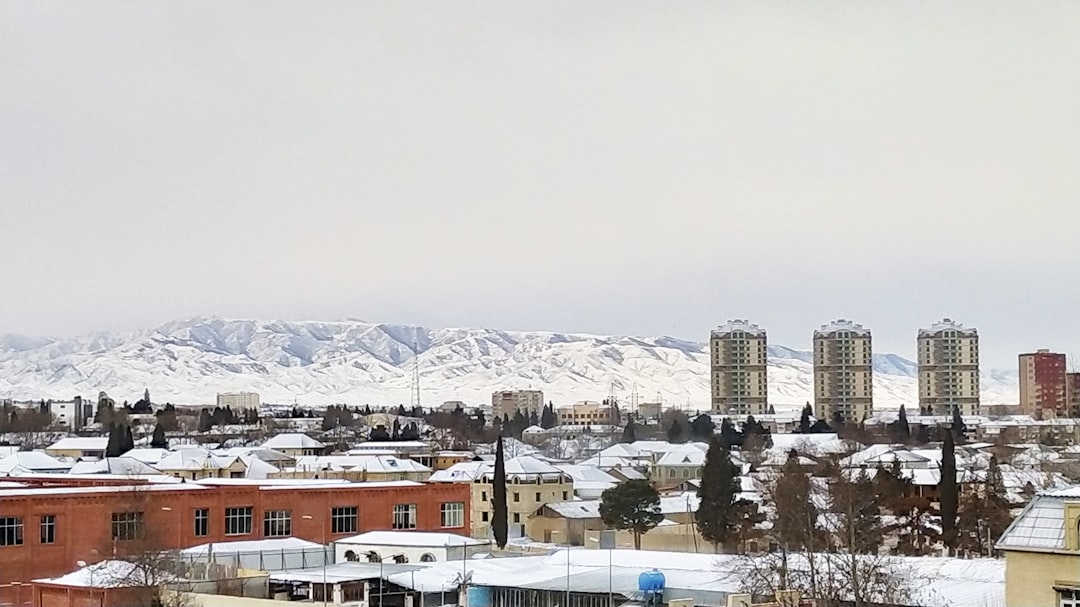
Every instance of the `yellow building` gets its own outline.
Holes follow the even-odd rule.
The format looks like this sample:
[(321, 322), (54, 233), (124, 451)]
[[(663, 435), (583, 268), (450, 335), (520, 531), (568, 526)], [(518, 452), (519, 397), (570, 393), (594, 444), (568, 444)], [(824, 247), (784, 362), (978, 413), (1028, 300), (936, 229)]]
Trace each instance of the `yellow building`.
[(768, 408), (767, 361), (767, 336), (765, 330), (745, 320), (732, 320), (711, 332), (710, 341), (712, 411), (742, 416), (765, 414)]
[(1006, 566), (1006, 596), (1005, 607), (1080, 607), (1080, 487), (1038, 493), (1001, 537), (996, 547), (1004, 553)]
[(926, 329), (921, 329), (918, 334), (917, 342), (919, 405), (921, 411), (936, 415), (951, 415), (954, 406), (959, 408), (961, 415), (978, 415), (980, 401), (979, 354), (979, 338), (976, 328), (967, 328), (947, 318)]
[[(568, 501), (575, 495), (572, 476), (544, 462), (528, 455), (505, 460), (507, 490), (508, 525), (511, 537), (525, 535), (525, 524), (529, 517), (547, 504)], [(429, 482), (448, 482), (471, 483), (470, 518), (472, 526), (471, 535), (476, 538), (485, 539), (489, 537), (493, 504), (493, 493), (494, 461), (480, 461), (457, 464), (446, 470), (437, 471), (431, 475)]]
[(863, 326), (847, 320), (837, 320), (819, 328), (813, 334), (814, 364), (814, 412), (817, 419), (830, 420), (837, 414), (847, 421), (861, 421), (871, 413), (873, 408), (872, 357), (871, 332)]

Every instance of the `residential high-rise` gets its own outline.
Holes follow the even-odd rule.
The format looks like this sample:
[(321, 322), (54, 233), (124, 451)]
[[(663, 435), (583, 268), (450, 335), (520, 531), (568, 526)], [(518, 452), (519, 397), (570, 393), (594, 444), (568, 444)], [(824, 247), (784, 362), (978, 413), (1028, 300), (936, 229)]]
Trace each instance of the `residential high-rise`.
[(962, 415), (975, 415), (979, 413), (980, 393), (979, 364), (979, 340), (977, 330), (973, 328), (964, 328), (961, 324), (946, 318), (926, 329), (919, 329), (917, 343), (919, 405), (920, 411), (936, 415), (950, 415), (956, 407)]
[(831, 421), (838, 414), (844, 421), (860, 421), (870, 414), (873, 408), (872, 357), (871, 332), (861, 325), (841, 319), (822, 326), (813, 334), (814, 364), (814, 409), (816, 418)]
[(1032, 353), (1019, 354), (1019, 404), (1021, 413), (1041, 419), (1050, 419), (1069, 416), (1067, 396), (1065, 355), (1042, 349)]
[(768, 407), (767, 362), (767, 338), (765, 330), (745, 320), (731, 320), (711, 332), (710, 340), (712, 409), (717, 412), (735, 415), (760, 415), (765, 413)]
[(1066, 375), (1066, 409), (1068, 417), (1076, 418), (1080, 418), (1080, 372), (1068, 372)]
[(216, 405), (223, 408), (228, 407), (235, 410), (253, 409), (258, 410), (260, 406), (260, 394), (252, 392), (237, 392), (233, 393), (217, 393)]
[(542, 390), (505, 390), (493, 392), (491, 401), (493, 413), (500, 417), (513, 417), (517, 411), (521, 411), (526, 417), (533, 413), (540, 415), (545, 403)]

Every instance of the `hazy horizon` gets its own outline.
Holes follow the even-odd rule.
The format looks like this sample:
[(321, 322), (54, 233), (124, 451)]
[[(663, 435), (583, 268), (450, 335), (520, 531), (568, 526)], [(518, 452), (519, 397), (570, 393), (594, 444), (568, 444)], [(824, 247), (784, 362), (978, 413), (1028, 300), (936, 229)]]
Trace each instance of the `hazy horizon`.
[(771, 344), (808, 349), (813, 329), (836, 318), (849, 318), (873, 330), (875, 351), (913, 358), (917, 330), (946, 317), (979, 329), (984, 368), (1015, 368), (1017, 353), (1042, 348), (1080, 354), (1080, 272), (1074, 264), (1080, 193), (1080, 71), (1080, 4), (1067, 2), (854, 4), (822, 0), (763, 4), (603, 2), (507, 5), (475, 2), (399, 4), (240, 2), (138, 3), (0, 2), (0, 208), (2, 212), (0, 333), (68, 337), (100, 331), (132, 331), (199, 315), (269, 319), (366, 319), (372, 322), (706, 339), (711, 327), (741, 317), (767, 328)]

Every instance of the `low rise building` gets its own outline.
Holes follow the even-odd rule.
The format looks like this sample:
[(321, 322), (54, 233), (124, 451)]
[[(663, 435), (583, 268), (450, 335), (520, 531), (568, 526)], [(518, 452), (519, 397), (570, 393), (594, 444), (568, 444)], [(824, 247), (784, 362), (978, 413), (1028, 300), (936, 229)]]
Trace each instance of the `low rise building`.
[[(508, 524), (512, 536), (523, 536), (525, 523), (528, 517), (546, 504), (570, 499), (574, 491), (573, 479), (566, 473), (545, 462), (529, 456), (506, 459), (505, 465), (507, 492)], [(433, 473), (429, 480), (433, 483), (467, 484), (470, 488), (472, 512), (469, 517), (472, 537), (485, 539), (490, 537), (493, 503), (494, 462), (488, 460), (456, 464), (448, 469)]]
[(302, 433), (282, 433), (272, 437), (262, 444), (263, 448), (276, 451), (292, 457), (321, 455), (327, 452), (327, 445)]
[[(491, 542), (453, 533), (431, 532), (370, 531), (362, 534), (337, 540), (334, 544), (335, 552), (335, 562), (371, 562), (420, 563), (458, 561), (489, 553), (493, 547)], [(451, 505), (441, 511), (442, 521), (447, 528), (460, 528), (465, 515), (464, 509)]]
[(610, 425), (616, 422), (617, 414), (615, 410), (616, 405), (592, 401), (580, 401), (571, 405), (557, 407), (556, 412), (559, 425), (577, 426)]
[(996, 548), (1005, 554), (1005, 607), (1072, 607), (1080, 604), (1080, 487), (1038, 493), (999, 539)]
[[(212, 542), (294, 536), (323, 544), (371, 530), (383, 529), (464, 532), (470, 528), (470, 488), (453, 483), (425, 484), (406, 481), (379, 483), (257, 481), (242, 479), (218, 479), (184, 483), (148, 484), (115, 477), (109, 486), (84, 486), (88, 482), (108, 482), (75, 477), (69, 482), (52, 477), (50, 487), (0, 488), (0, 604), (30, 603), (29, 590), (12, 583), (64, 574), (78, 561), (97, 562), (130, 545), (167, 551)], [(442, 515), (447, 509), (464, 512), (463, 516), (449, 521)]]
[(54, 457), (66, 457), (75, 459), (88, 458), (104, 458), (108, 442), (108, 437), (102, 436), (100, 437), (68, 437), (61, 439), (45, 448), (45, 453)]
[(545, 404), (542, 390), (504, 390), (492, 392), (491, 404), (493, 413), (499, 417), (512, 417), (520, 410), (526, 417), (534, 413), (539, 416)]

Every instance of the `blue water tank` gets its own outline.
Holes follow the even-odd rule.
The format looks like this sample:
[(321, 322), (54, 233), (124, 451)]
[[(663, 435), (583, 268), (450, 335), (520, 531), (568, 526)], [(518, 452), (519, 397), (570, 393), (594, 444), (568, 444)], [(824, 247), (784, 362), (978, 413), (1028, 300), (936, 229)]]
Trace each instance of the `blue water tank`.
[(665, 586), (665, 576), (658, 569), (653, 569), (648, 571), (642, 572), (639, 576), (639, 590), (642, 592), (662, 592)]
[(467, 600), (469, 607), (490, 607), (492, 603), (491, 589), (489, 587), (477, 586), (469, 586), (467, 589)]

